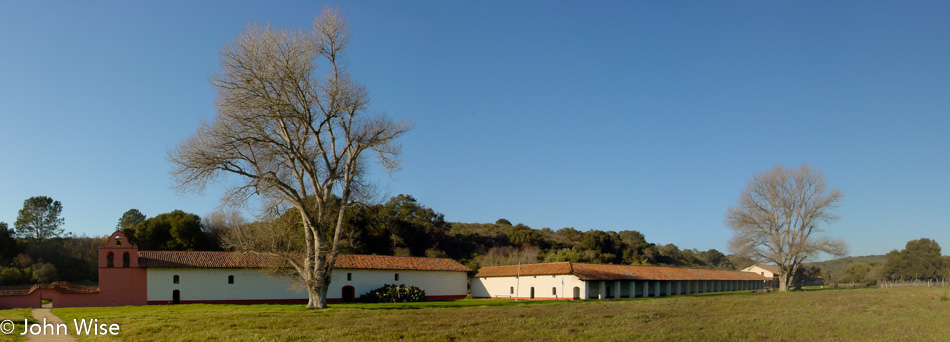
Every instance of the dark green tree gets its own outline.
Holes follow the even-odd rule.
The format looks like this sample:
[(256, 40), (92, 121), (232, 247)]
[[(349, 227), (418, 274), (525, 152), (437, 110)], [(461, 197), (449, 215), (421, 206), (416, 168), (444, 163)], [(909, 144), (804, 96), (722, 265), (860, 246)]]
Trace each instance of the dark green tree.
[(621, 261), (620, 249), (622, 243), (616, 233), (597, 230), (590, 230), (584, 234), (578, 247), (582, 250), (586, 250), (594, 252), (595, 256), (591, 261), (597, 263), (617, 263)]
[(894, 250), (888, 253), (882, 272), (882, 276), (887, 279), (903, 280), (914, 279), (920, 280), (931, 279), (937, 279), (942, 275), (943, 259), (940, 246), (934, 241), (923, 237), (922, 239), (909, 241), (906, 245), (904, 249), (900, 251)]
[(868, 276), (871, 270), (871, 266), (867, 264), (863, 263), (852, 263), (845, 267), (845, 268), (842, 272), (844, 275), (841, 280), (843, 282), (847, 282), (862, 283), (868, 280)]
[(545, 241), (543, 233), (541, 231), (533, 229), (523, 224), (518, 224), (512, 228), (508, 234), (508, 237), (511, 244), (515, 246), (535, 246), (543, 249), (547, 248), (549, 244)]
[(24, 201), (24, 206), (19, 212), (18, 218), (15, 223), (16, 230), (20, 237), (42, 240), (61, 236), (64, 231), (61, 227), (64, 223), (64, 219), (60, 216), (63, 208), (61, 203), (46, 196), (34, 196)]
[(796, 273), (792, 279), (792, 286), (796, 289), (801, 290), (803, 286), (810, 284), (814, 280), (821, 276), (822, 271), (819, 267), (815, 266), (810, 266), (803, 265), (797, 269)]
[(134, 230), (137, 225), (142, 222), (146, 220), (146, 216), (137, 209), (128, 209), (120, 218), (116, 227), (116, 230), (120, 230), (127, 235)]
[(12, 260), (19, 252), (19, 247), (17, 244), (15, 237), (15, 231), (9, 227), (7, 223), (3, 222), (0, 222), (0, 264), (3, 264), (5, 260)]
[(409, 249), (411, 256), (425, 256), (426, 250), (440, 245), (440, 238), (448, 232), (449, 226), (444, 219), (444, 215), (422, 205), (413, 196), (401, 194), (390, 199), (378, 212), (380, 219), (390, 230), (394, 245), (403, 246)]
[(136, 226), (134, 237), (129, 237), (132, 242), (137, 244), (141, 250), (203, 250), (207, 245), (201, 224), (200, 216), (178, 210), (172, 212), (163, 214), (147, 219)]

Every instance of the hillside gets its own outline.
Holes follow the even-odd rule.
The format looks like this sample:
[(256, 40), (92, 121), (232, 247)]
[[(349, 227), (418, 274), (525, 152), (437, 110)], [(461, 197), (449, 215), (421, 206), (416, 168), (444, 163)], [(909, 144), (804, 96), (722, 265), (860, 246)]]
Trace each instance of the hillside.
[(852, 256), (814, 263), (808, 263), (809, 266), (817, 266), (823, 270), (831, 272), (833, 274), (842, 274), (842, 272), (849, 264), (856, 263), (864, 263), (873, 266), (877, 264), (883, 264), (886, 260), (886, 255), (870, 255), (868, 256)]

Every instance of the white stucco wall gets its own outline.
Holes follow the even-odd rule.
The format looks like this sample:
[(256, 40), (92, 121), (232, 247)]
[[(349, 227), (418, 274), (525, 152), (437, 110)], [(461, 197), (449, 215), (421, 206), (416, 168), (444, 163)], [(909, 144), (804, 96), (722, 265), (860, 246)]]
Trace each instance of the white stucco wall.
[[(347, 286), (354, 286), (356, 297), (387, 284), (410, 285), (418, 287), (425, 290), (427, 297), (434, 296), (467, 296), (467, 283), (468, 277), (466, 272), (403, 271), (383, 270), (354, 270), (336, 269), (331, 277), (331, 283), (328, 292), (328, 298), (342, 298), (342, 287)], [(352, 274), (352, 280), (347, 281), (347, 272)], [(399, 273), (399, 281), (395, 280), (395, 274)]]
[(776, 276), (776, 274), (775, 274), (770, 271), (760, 267), (756, 265), (752, 265), (742, 270), (744, 272), (749, 272), (759, 274), (765, 277), (771, 278)]
[[(180, 290), (180, 301), (210, 300), (262, 300), (285, 299), (307, 299), (307, 292), (301, 287), (292, 287), (294, 278), (271, 276), (258, 269), (211, 268), (148, 268), (147, 273), (147, 301), (171, 301), (174, 290)], [(395, 284), (414, 285), (425, 290), (427, 296), (465, 296), (467, 292), (467, 273), (461, 272), (400, 271), (377, 270), (356, 270), (336, 269), (331, 277), (331, 283), (327, 293), (329, 299), (341, 299), (343, 286), (353, 286), (356, 297), (387, 284)], [(233, 275), (235, 279), (234, 284), (228, 284), (228, 275)], [(173, 279), (175, 275), (179, 275), (179, 284), (174, 284)], [(395, 273), (399, 273), (399, 281), (395, 280)], [(347, 280), (347, 273), (351, 274), (351, 280)]]
[[(194, 268), (148, 268), (147, 273), (147, 297), (149, 301), (171, 301), (173, 290), (180, 290), (180, 299), (184, 301), (201, 300), (253, 300), (276, 299), (294, 299), (307, 298), (307, 292), (302, 288), (294, 289), (290, 287), (291, 282), (286, 278), (270, 276), (257, 269), (240, 269), (226, 268), (216, 269)], [(228, 284), (228, 275), (234, 275), (234, 284)], [(179, 284), (174, 284), (173, 279), (175, 275), (179, 275)]]
[[(588, 292), (585, 282), (573, 275), (536, 275), (538, 276), (505, 277), (480, 277), (471, 279), (471, 296), (477, 298), (519, 298), (526, 299), (531, 297), (531, 288), (534, 288), (535, 299), (572, 299), (574, 286), (579, 288), (579, 295), (581, 299), (587, 298)], [(556, 289), (556, 294), (552, 293), (552, 289)]]

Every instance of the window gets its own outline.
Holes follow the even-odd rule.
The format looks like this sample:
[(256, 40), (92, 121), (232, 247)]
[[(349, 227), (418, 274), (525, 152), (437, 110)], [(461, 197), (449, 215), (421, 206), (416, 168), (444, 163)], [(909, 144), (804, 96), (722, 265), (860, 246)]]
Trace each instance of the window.
[(557, 295), (556, 287), (552, 287), (552, 295), (556, 295), (555, 296)]
[(174, 275), (173, 278), (173, 284), (179, 284), (179, 275)]
[(130, 267), (130, 256), (129, 252), (124, 252), (123, 255), (123, 267), (126, 268)]
[(352, 273), (347, 273), (347, 281), (352, 281)]
[(110, 251), (107, 255), (107, 267), (114, 267), (114, 254), (111, 252)]
[(397, 272), (394, 277), (395, 282), (396, 281), (399, 281), (399, 275)]
[(228, 284), (234, 284), (234, 277), (233, 275), (229, 275), (228, 278)]
[(510, 294), (514, 294), (514, 287), (510, 287)]

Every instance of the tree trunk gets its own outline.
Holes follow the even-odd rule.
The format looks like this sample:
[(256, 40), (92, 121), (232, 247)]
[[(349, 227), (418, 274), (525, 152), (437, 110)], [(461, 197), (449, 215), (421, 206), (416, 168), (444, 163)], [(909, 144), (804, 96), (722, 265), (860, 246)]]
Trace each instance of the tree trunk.
[(784, 274), (780, 274), (779, 279), (779, 291), (782, 292), (787, 292), (789, 289), (789, 285), (791, 277), (791, 276), (788, 271), (783, 273)]
[(313, 287), (308, 285), (307, 287), (308, 295), (308, 299), (307, 308), (320, 308), (318, 307), (319, 299), (319, 292)]

